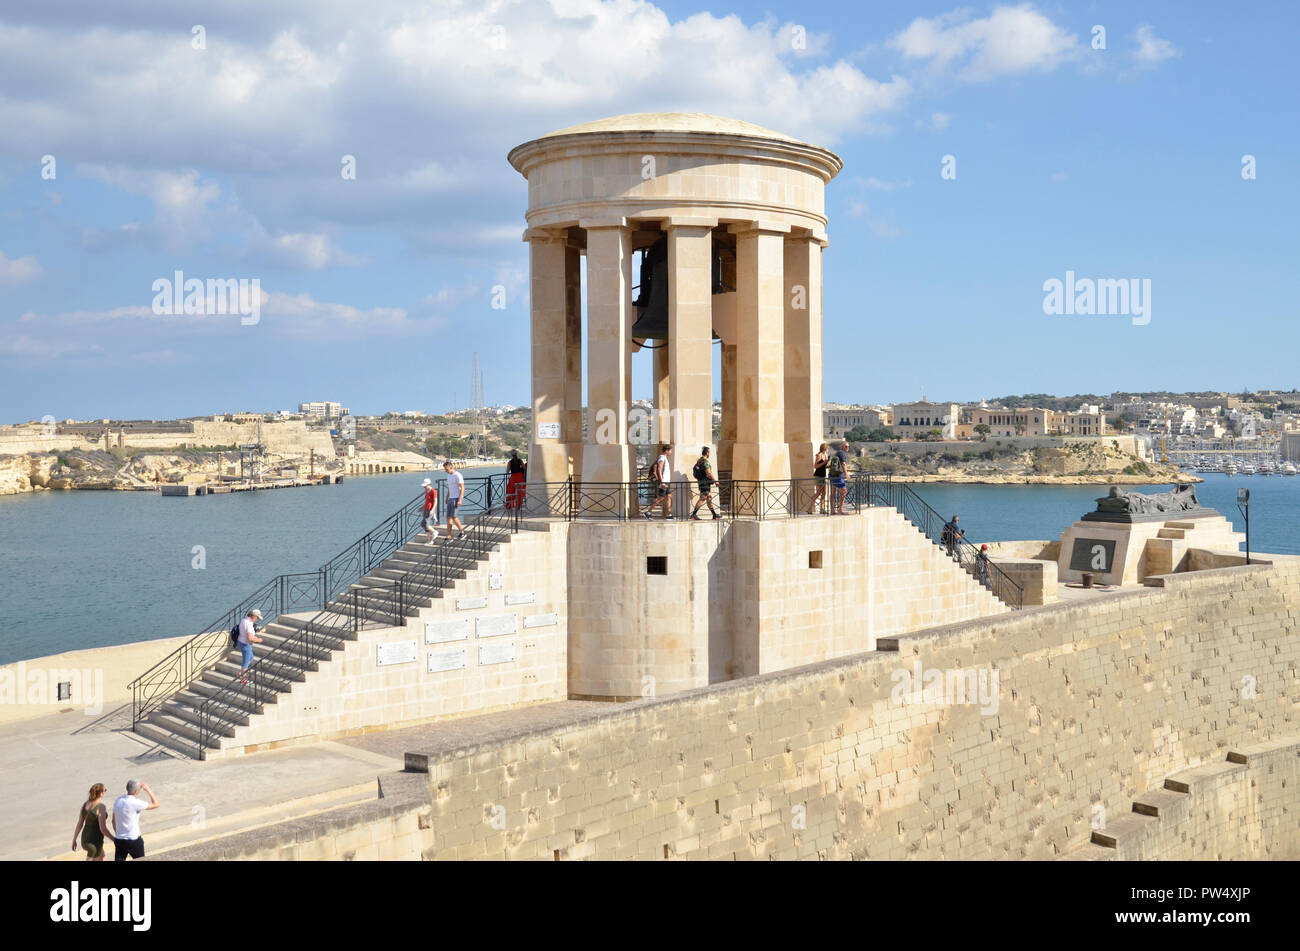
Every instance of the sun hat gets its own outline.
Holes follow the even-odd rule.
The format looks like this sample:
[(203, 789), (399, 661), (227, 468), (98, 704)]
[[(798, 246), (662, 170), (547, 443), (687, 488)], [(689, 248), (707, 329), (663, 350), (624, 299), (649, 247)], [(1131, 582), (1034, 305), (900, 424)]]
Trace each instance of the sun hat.
[(427, 487), (431, 486), (432, 484), (430, 479), (426, 478), (427, 479), (423, 480), (422, 486)]

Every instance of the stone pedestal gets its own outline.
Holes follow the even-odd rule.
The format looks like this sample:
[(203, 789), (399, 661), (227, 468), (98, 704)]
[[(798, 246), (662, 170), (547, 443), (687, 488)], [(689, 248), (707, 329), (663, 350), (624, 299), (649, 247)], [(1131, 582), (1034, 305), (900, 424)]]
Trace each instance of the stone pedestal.
[(1093, 575), (1095, 583), (1111, 585), (1139, 585), (1148, 577), (1187, 570), (1186, 555), (1191, 548), (1235, 551), (1244, 541), (1244, 535), (1235, 531), (1229, 521), (1219, 513), (1209, 510), (1200, 515), (1172, 515), (1168, 518), (1125, 522), (1078, 520), (1062, 535), (1057, 565), (1059, 580), (1069, 583), (1079, 583), (1085, 570)]

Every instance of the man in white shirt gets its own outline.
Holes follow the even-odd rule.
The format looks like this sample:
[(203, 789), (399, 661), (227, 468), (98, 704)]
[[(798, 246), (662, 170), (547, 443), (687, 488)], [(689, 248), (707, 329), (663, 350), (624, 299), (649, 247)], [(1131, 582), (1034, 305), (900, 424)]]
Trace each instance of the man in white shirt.
[(256, 635), (256, 623), (262, 619), (262, 612), (258, 609), (252, 609), (240, 623), (237, 644), (241, 652), (241, 660), (240, 683), (248, 684), (247, 672), (254, 659), (253, 644), (263, 642), (262, 638)]
[(651, 482), (654, 493), (654, 499), (642, 514), (643, 519), (649, 520), (655, 509), (663, 504), (665, 513), (663, 517), (667, 520), (673, 518), (672, 511), (671, 482), (671, 469), (670, 456), (673, 448), (669, 445), (665, 444), (661, 448), (661, 452), (651, 470)]
[(451, 536), (453, 522), (458, 530), (457, 539), (464, 539), (464, 527), (457, 515), (458, 508), (463, 500), (464, 490), (464, 480), (462, 475), (456, 471), (452, 462), (449, 460), (444, 463), (444, 468), (447, 474), (447, 496), (446, 500), (447, 514), (447, 533), (443, 540), (444, 544)]
[[(113, 835), (116, 841), (115, 861), (125, 861), (128, 856), (135, 859), (143, 858), (145, 853), (139, 825), (139, 816), (142, 812), (157, 808), (160, 804), (147, 783), (135, 780), (129, 780), (126, 785), (126, 794), (117, 798), (113, 807)], [(142, 790), (148, 797), (149, 801), (145, 801), (135, 795)]]

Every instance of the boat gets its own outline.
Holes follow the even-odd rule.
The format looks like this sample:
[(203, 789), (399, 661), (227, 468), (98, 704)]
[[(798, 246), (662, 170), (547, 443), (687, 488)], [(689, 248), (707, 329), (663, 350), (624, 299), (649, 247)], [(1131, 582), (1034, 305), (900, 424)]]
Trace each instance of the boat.
[(1237, 474), (1238, 468), (1235, 463), (1229, 461), (1222, 465), (1221, 470), (1224, 474), (1231, 475)]
[(1285, 475), (1292, 476), (1297, 474), (1297, 468), (1294, 463), (1288, 461), (1283, 463), (1279, 470), (1280, 474)]

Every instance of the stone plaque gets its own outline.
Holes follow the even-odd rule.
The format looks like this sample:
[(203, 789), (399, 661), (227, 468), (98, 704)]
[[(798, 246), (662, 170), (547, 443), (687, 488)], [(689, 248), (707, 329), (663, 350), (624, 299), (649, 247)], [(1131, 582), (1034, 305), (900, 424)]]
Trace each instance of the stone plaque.
[(537, 425), (537, 439), (558, 439), (561, 435), (561, 424), (558, 422), (539, 422)]
[(502, 573), (489, 573), (489, 590), (498, 590), (502, 588), (504, 583), (504, 577)]
[(487, 597), (478, 597), (474, 598), (460, 598), (456, 600), (456, 610), (467, 610), (478, 609), (486, 607), (488, 602)]
[(1079, 537), (1074, 539), (1074, 544), (1071, 556), (1070, 569), (1076, 571), (1104, 574), (1111, 572), (1113, 568), (1116, 543), (1115, 539), (1092, 539)]
[(479, 666), (509, 662), (515, 660), (515, 641), (511, 641), (480, 645), (479, 650)]
[(460, 618), (451, 620), (439, 621), (426, 621), (425, 626), (425, 643), (430, 644), (469, 639), (472, 627), (472, 618)]
[(534, 592), (519, 592), (505, 595), (505, 605), (528, 604), (534, 603), (536, 599)]
[(524, 617), (524, 628), (532, 628), (554, 626), (558, 624), (558, 613), (543, 614)]
[(478, 637), (488, 637), (516, 633), (518, 626), (517, 614), (510, 615), (482, 616), (476, 618), (476, 632)]
[(465, 647), (427, 652), (427, 672), (439, 672), (465, 668), (467, 652)]
[(377, 645), (377, 665), (383, 666), (413, 662), (417, 660), (418, 652), (416, 640), (408, 640)]

